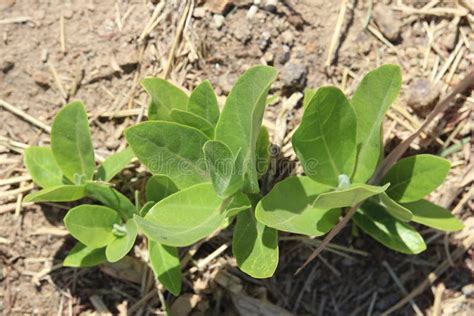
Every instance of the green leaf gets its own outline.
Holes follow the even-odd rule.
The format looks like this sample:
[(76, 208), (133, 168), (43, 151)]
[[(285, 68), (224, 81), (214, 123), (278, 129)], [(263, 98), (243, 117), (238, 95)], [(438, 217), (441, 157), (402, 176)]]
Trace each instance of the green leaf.
[(271, 147), (268, 130), (262, 125), (257, 141), (256, 150), (256, 155), (257, 161), (256, 165), (258, 177), (262, 177), (266, 172), (268, 168), (270, 161), (270, 151)]
[(206, 142), (203, 148), (204, 155), (208, 172), (209, 172), (215, 190), (218, 195), (224, 197), (232, 195), (241, 189), (243, 184), (242, 157), (239, 150), (235, 157), (229, 147), (220, 141), (210, 141)]
[(237, 220), (233, 235), (232, 246), (233, 253), (241, 270), (255, 278), (267, 278), (272, 276), (277, 268), (279, 256), (278, 245), (278, 232), (274, 229), (266, 226), (255, 219), (252, 208), (241, 212), (237, 216)]
[(442, 183), (449, 172), (450, 166), (450, 162), (447, 160), (434, 155), (422, 154), (401, 159), (389, 170), (382, 181), (382, 183), (392, 183), (386, 192), (391, 198), (399, 202), (404, 203), (412, 202), (422, 199), (437, 188)]
[(142, 85), (149, 95), (150, 95), (151, 99), (148, 110), (148, 116), (149, 120), (170, 120), (170, 113), (172, 109), (186, 110), (189, 98), (180, 88), (161, 78), (146, 78), (141, 81)]
[(240, 151), (243, 158), (243, 173), (246, 179), (244, 189), (248, 192), (259, 192), (258, 177), (256, 166), (256, 145), (264, 111), (266, 98), (271, 84), (277, 77), (277, 69), (266, 66), (255, 66), (246, 71), (237, 81), (226, 100), (225, 106), (217, 124), (215, 132), (215, 139), (223, 142), (230, 148), (234, 156)]
[(125, 132), (126, 138), (138, 159), (154, 174), (163, 174), (169, 176), (176, 185), (181, 189), (196, 184), (210, 181), (209, 177), (205, 168), (202, 146), (210, 139), (197, 129), (172, 122), (154, 121), (151, 122), (144, 122), (129, 128)]
[(70, 209), (64, 218), (65, 225), (71, 235), (89, 248), (101, 248), (106, 246), (116, 238), (113, 232), (113, 226), (120, 223), (120, 216), (112, 209), (104, 206), (84, 204)]
[(193, 90), (189, 98), (189, 102), (187, 106), (187, 110), (203, 118), (209, 122), (214, 126), (217, 122), (219, 118), (219, 110), (217, 98), (211, 84), (208, 80), (204, 80)]
[(239, 192), (233, 196), (231, 201), (229, 205), (226, 209), (226, 213), (225, 216), (228, 217), (232, 217), (245, 210), (250, 208), (251, 207), (251, 203), (249, 199), (246, 195), (241, 192)]
[(30, 147), (24, 150), (24, 162), (26, 167), (34, 182), (42, 188), (46, 188), (63, 184), (63, 174), (55, 159), (51, 149), (47, 147)]
[(353, 218), (354, 222), (366, 233), (385, 246), (396, 251), (407, 254), (417, 254), (425, 250), (426, 246), (422, 237), (414, 228), (403, 222), (396, 219), (388, 214), (383, 207), (366, 201), (362, 206), (355, 214)]
[(107, 261), (105, 254), (105, 248), (92, 249), (87, 247), (83, 244), (78, 241), (73, 248), (69, 252), (66, 258), (64, 259), (63, 266), (68, 267), (92, 267), (98, 265)]
[(338, 88), (332, 87), (323, 87), (318, 90), (311, 100), (304, 113), (301, 124), (296, 131), (292, 139), (292, 143), (296, 153), (300, 160), (307, 176), (318, 182), (334, 186), (338, 185), (338, 177), (341, 175), (351, 175), (355, 164), (356, 148), (356, 119), (354, 111), (344, 95)]
[(75, 183), (77, 175), (83, 177), (87, 180), (92, 179), (95, 168), (95, 163), (94, 154), (89, 127), (87, 115), (84, 106), (79, 100), (68, 104), (61, 109), (57, 114), (53, 122), (51, 132), (51, 141), (52, 151), (57, 162), (62, 171), (67, 178)]
[(137, 228), (135, 223), (133, 219), (129, 219), (125, 225), (126, 234), (123, 236), (119, 236), (107, 245), (105, 253), (106, 257), (109, 262), (116, 262), (123, 258), (132, 248), (135, 242), (137, 235)]
[(122, 171), (130, 162), (133, 158), (134, 154), (131, 148), (127, 146), (127, 148), (119, 152), (113, 154), (106, 158), (98, 169), (95, 179), (103, 181), (109, 181), (116, 175)]
[(189, 187), (170, 196), (162, 200), (153, 206), (144, 218), (134, 216), (135, 221), (143, 233), (149, 238), (165, 245), (180, 247), (188, 246), (209, 235), (219, 228), (225, 218), (225, 211), (228, 201), (218, 197), (210, 183), (205, 183)]
[(384, 207), (387, 212), (391, 215), (399, 220), (404, 222), (408, 222), (412, 220), (413, 215), (411, 211), (403, 206), (394, 201), (388, 196), (386, 192), (381, 193), (383, 194), (378, 195), (375, 199), (378, 199), (379, 204)]
[(270, 227), (283, 231), (314, 236), (319, 236), (328, 232), (338, 221), (340, 214), (340, 209), (320, 209), (312, 206), (317, 196), (332, 189), (332, 187), (316, 182), (308, 177), (289, 177), (284, 180), (276, 184), (272, 191), (261, 200), (257, 206), (255, 215), (258, 221)]
[(199, 130), (205, 134), (205, 135), (211, 139), (214, 137), (214, 126), (210, 122), (199, 116), (193, 113), (175, 109), (171, 111), (170, 115), (172, 120), (177, 123), (187, 126), (193, 127)]
[(144, 217), (149, 211), (156, 203), (157, 202), (151, 201), (147, 202), (146, 202), (140, 210), (139, 213), (140, 217)]
[(24, 198), (24, 202), (64, 202), (75, 201), (85, 197), (85, 185), (59, 185), (57, 186), (49, 187), (40, 191), (29, 194)]
[(314, 207), (325, 209), (347, 207), (355, 205), (375, 195), (377, 195), (385, 191), (389, 185), (389, 183), (382, 187), (363, 184), (351, 184), (348, 188), (340, 189), (336, 189), (332, 191), (325, 193), (321, 193), (316, 199), (314, 203)]
[(152, 240), (149, 240), (149, 255), (152, 269), (156, 277), (167, 290), (177, 297), (180, 294), (182, 285), (181, 277), (182, 279), (179, 256), (177, 248), (164, 245)]
[(358, 150), (357, 163), (353, 177), (353, 182), (365, 183), (373, 174), (382, 155), (383, 148), (381, 134), (382, 122), (387, 111), (398, 95), (401, 85), (401, 71), (399, 66), (395, 65), (384, 65), (368, 73), (362, 80), (355, 92), (351, 102), (355, 110), (357, 118), (357, 146)]
[(308, 88), (304, 90), (303, 107), (304, 111), (306, 109), (315, 94), (316, 94), (317, 90), (318, 89), (314, 89)]
[(163, 175), (155, 175), (148, 179), (145, 190), (146, 200), (149, 201), (158, 202), (170, 195), (175, 193), (180, 190), (176, 186), (174, 182), (167, 176)]
[(121, 193), (110, 186), (105, 184), (95, 183), (87, 183), (85, 187), (86, 187), (86, 195), (91, 198), (92, 198), (113, 209), (119, 213), (123, 219), (127, 219), (132, 217), (135, 210), (134, 204), (125, 196)]
[(464, 224), (458, 219), (448, 210), (442, 207), (432, 203), (426, 200), (419, 200), (419, 201), (403, 204), (407, 208), (413, 213), (413, 221), (439, 230), (451, 232), (461, 230), (464, 228)]

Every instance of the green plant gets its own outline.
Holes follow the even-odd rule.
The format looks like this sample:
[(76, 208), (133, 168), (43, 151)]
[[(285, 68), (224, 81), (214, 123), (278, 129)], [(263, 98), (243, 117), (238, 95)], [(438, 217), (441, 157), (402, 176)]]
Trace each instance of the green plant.
[[(411, 220), (435, 228), (450, 231), (462, 228), (462, 224), (446, 210), (422, 199), (441, 184), (449, 169), (449, 161), (430, 155), (421, 155), (405, 158), (394, 165), (381, 181), (372, 177), (383, 156), (382, 136), (382, 120), (388, 108), (398, 94), (401, 82), (400, 69), (386, 64), (364, 77), (351, 102), (337, 88), (329, 87), (306, 91), (304, 103), (305, 112), (301, 123), (294, 135), (292, 142), (306, 175), (288, 178), (276, 184), (268, 195), (261, 197), (259, 178), (266, 172), (269, 162), (269, 132), (261, 125), (268, 92), (277, 75), (276, 69), (265, 66), (256, 66), (245, 72), (232, 89), (220, 114), (216, 96), (209, 82), (205, 80), (188, 95), (164, 79), (146, 78), (141, 82), (151, 97), (147, 121), (128, 128), (125, 133), (129, 148), (106, 159), (96, 171), (87, 118), (83, 105), (77, 101), (66, 106), (57, 114), (52, 127), (51, 148), (33, 147), (25, 151), (25, 163), (34, 181), (44, 189), (25, 197), (27, 201), (72, 201), (87, 197), (97, 200), (104, 205), (80, 205), (70, 209), (64, 220), (70, 234), (79, 241), (63, 262), (67, 266), (93, 266), (107, 261), (114, 262), (124, 257), (134, 245), (138, 231), (147, 237), (151, 268), (159, 280), (171, 293), (178, 295), (181, 289), (181, 274), (178, 248), (188, 246), (232, 225), (235, 218), (232, 245), (232, 251), (241, 270), (258, 279), (273, 276), (278, 263), (278, 230), (312, 236), (325, 235), (338, 221), (342, 208), (360, 206), (354, 217), (354, 224), (386, 246), (404, 253), (418, 253), (426, 248), (422, 238), (407, 222)], [(143, 202), (137, 194), (134, 203), (107, 183), (135, 156), (153, 173), (146, 183)]]

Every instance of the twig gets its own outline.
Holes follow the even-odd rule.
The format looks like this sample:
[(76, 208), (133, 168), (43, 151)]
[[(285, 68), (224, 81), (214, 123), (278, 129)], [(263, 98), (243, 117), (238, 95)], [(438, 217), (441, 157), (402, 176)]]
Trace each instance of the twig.
[(162, 18), (165, 15), (160, 15), (164, 8), (166, 3), (166, 1), (162, 1), (157, 5), (156, 6), (154, 10), (150, 19), (142, 32), (139, 37), (138, 42), (141, 43), (144, 41), (153, 30)]
[(443, 283), (440, 283), (436, 288), (432, 315), (435, 316), (441, 316), (441, 309), (442, 296), (445, 289), (445, 287)]
[(26, 121), (42, 129), (48, 133), (52, 132), (51, 131), (51, 128), (49, 126), (19, 109), (3, 100), (0, 99), (0, 106), (4, 107), (7, 110), (22, 118)]
[(444, 16), (452, 16), (450, 15), (459, 16), (465, 16), (469, 13), (465, 8), (461, 9), (441, 7), (426, 9), (420, 8), (422, 9), (418, 9), (406, 6), (396, 6), (392, 8), (394, 9), (393, 10), (401, 11), (407, 14), (414, 15), (421, 15)]
[(65, 32), (64, 20), (64, 16), (61, 12), (60, 21), (60, 35), (61, 51), (64, 53), (66, 53), (66, 49)]
[(0, 192), (0, 199), (4, 199), (8, 197), (16, 196), (21, 193), (27, 192), (33, 189), (35, 185), (31, 184), (30, 185), (16, 189), (11, 190), (2, 192)]
[(463, 46), (463, 41), (459, 41), (456, 47), (444, 64), (440, 71), (435, 78), (434, 83), (435, 84), (437, 84), (441, 80), (443, 76), (449, 68), (456, 57), (461, 50), (461, 49)]
[(328, 51), (328, 55), (325, 63), (325, 67), (329, 67), (331, 64), (334, 58), (333, 54), (340, 36), (341, 29), (343, 24), (345, 15), (347, 8), (347, 0), (341, 0), (341, 3), (338, 17), (336, 23), (335, 29), (330, 44)]
[(0, 186), (9, 185), (19, 183), (25, 181), (31, 180), (32, 179), (30, 175), (24, 175), (22, 176), (14, 177), (6, 179), (1, 179), (0, 182)]
[(66, 103), (68, 96), (63, 86), (60, 78), (54, 66), (51, 62), (48, 62), (47, 64), (52, 74), (56, 84), (58, 88), (63, 99), (64, 103)]
[(0, 20), (0, 25), (6, 24), (19, 23), (23, 23), (27, 22), (32, 21), (32, 17), (26, 16), (18, 16), (20, 17), (16, 17), (4, 19)]

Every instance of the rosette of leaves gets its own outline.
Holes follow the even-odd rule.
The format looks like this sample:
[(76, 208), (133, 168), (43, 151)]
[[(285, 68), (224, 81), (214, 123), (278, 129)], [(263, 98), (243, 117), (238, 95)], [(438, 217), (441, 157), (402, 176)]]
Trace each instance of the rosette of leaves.
[(342, 208), (358, 206), (358, 210), (353, 219), (355, 224), (373, 238), (387, 247), (406, 254), (417, 254), (426, 249), (423, 238), (409, 222), (414, 222), (445, 231), (461, 230), (464, 225), (447, 210), (423, 199), (441, 184), (449, 172), (450, 164), (447, 160), (431, 155), (422, 154), (402, 159), (391, 168), (380, 183), (373, 183), (371, 179), (383, 157), (382, 126), (384, 116), (399, 93), (401, 82), (400, 68), (395, 65), (384, 65), (368, 74), (363, 78), (352, 99), (348, 100), (339, 88), (327, 87), (305, 91), (303, 118), (292, 139), (293, 147), (305, 172), (305, 176), (290, 177), (276, 184), (272, 191), (257, 204), (255, 215), (258, 221), (277, 230), (311, 236), (319, 236), (325, 234), (338, 222)]

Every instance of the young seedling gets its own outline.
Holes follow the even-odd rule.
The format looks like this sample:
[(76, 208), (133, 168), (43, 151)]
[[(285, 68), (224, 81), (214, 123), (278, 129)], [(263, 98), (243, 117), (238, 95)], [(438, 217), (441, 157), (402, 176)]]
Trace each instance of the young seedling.
[[(96, 172), (85, 107), (76, 102), (65, 106), (55, 118), (52, 130), (51, 149), (34, 147), (25, 152), (25, 163), (34, 180), (43, 190), (28, 196), (28, 201), (73, 201), (86, 196), (98, 200), (102, 205), (82, 205), (72, 208), (65, 217), (66, 228), (79, 241), (63, 262), (68, 266), (92, 266), (108, 261), (113, 262), (122, 259), (133, 246), (138, 232), (142, 233), (147, 239), (151, 267), (159, 281), (175, 296), (181, 292), (180, 247), (187, 247), (228, 227), (235, 221), (232, 244), (232, 251), (241, 270), (256, 278), (266, 278), (274, 275), (278, 262), (278, 230), (317, 237), (328, 232), (338, 221), (343, 208), (359, 206), (353, 222), (369, 235), (386, 246), (404, 253), (417, 254), (426, 248), (422, 236), (407, 222), (412, 221), (448, 232), (461, 229), (463, 225), (450, 212), (423, 199), (441, 183), (449, 171), (449, 162), (433, 155), (419, 155), (402, 159), (390, 169), (380, 182), (372, 177), (383, 155), (382, 124), (385, 113), (398, 94), (402, 82), (398, 66), (385, 65), (370, 73), (364, 78), (350, 102), (338, 88), (326, 87), (305, 92), (303, 120), (291, 140), (305, 172), (304, 176), (290, 177), (276, 184), (271, 192), (262, 198), (258, 179), (266, 172), (269, 160), (269, 139), (267, 130), (261, 125), (268, 92), (277, 75), (275, 68), (264, 66), (252, 67), (237, 80), (220, 112), (216, 96), (209, 82), (205, 80), (188, 95), (179, 88), (160, 78), (147, 78), (141, 82), (150, 96), (149, 120), (126, 129), (125, 136), (130, 148), (107, 159)], [(133, 205), (127, 198), (106, 183), (128, 163), (134, 154), (152, 173), (145, 187), (145, 203)]]

